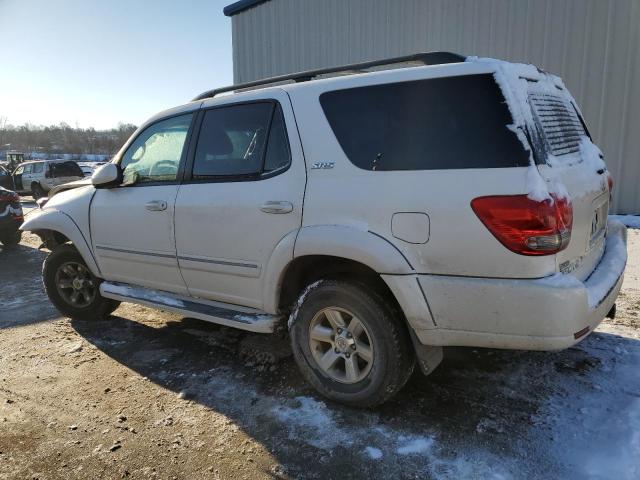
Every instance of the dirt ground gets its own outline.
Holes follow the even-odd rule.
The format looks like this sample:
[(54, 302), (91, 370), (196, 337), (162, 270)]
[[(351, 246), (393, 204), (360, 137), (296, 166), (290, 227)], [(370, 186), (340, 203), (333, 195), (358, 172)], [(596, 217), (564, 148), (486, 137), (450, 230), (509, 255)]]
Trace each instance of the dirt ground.
[(45, 253), (37, 250), (38, 238), (26, 234), (19, 248), (0, 252), (0, 478), (41, 479), (72, 478), (308, 478), (312, 479), (387, 478), (549, 478), (640, 479), (640, 230), (629, 230), (629, 264), (615, 320), (603, 322), (598, 331), (573, 348), (557, 353), (452, 348), (446, 351), (445, 361), (430, 378), (416, 374), (396, 399), (373, 411), (353, 410), (322, 400), (303, 382), (286, 347), (274, 345), (269, 337), (244, 333), (130, 304), (123, 304), (108, 321), (79, 322), (60, 317), (48, 301), (41, 287), (40, 272)]

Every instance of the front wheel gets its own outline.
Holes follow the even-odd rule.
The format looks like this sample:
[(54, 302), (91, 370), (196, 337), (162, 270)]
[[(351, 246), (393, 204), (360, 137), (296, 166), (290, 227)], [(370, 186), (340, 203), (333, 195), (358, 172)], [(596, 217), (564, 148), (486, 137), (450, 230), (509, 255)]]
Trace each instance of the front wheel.
[(384, 298), (373, 289), (364, 284), (334, 280), (324, 280), (314, 284), (303, 295), (301, 306), (292, 314), (291, 339), (295, 360), (306, 379), (324, 396), (344, 404), (360, 407), (371, 407), (387, 401), (402, 388), (413, 372), (415, 360), (406, 326), (401, 317)]
[(54, 306), (64, 315), (75, 319), (90, 320), (103, 318), (109, 315), (119, 306), (120, 302), (102, 297), (99, 291), (100, 280), (91, 273), (83, 259), (76, 249), (71, 245), (66, 244), (60, 246), (51, 252), (45, 260), (43, 267), (43, 280), (46, 292)]
[(32, 197), (34, 200), (38, 200), (46, 195), (46, 193), (40, 184), (34, 184), (31, 189)]

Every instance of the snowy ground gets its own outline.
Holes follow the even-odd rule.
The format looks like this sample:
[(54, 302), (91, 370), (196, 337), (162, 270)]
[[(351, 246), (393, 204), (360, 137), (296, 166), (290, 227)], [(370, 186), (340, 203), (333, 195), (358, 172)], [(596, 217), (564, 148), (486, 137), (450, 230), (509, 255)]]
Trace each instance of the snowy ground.
[(640, 229), (640, 215), (610, 215), (610, 219), (611, 218), (621, 222), (630, 228)]
[(109, 321), (77, 322), (59, 317), (41, 292), (40, 269), (44, 254), (36, 250), (37, 238), (28, 235), (17, 250), (0, 253), (0, 478), (339, 478), (640, 479), (640, 230), (629, 231), (630, 262), (618, 307), (618, 319), (606, 322), (580, 345), (560, 353), (514, 352), (480, 349), (449, 349), (441, 367), (427, 379), (417, 373), (397, 398), (373, 412), (356, 410), (325, 402), (304, 384), (285, 348), (260, 335), (247, 334), (139, 306), (123, 305)]

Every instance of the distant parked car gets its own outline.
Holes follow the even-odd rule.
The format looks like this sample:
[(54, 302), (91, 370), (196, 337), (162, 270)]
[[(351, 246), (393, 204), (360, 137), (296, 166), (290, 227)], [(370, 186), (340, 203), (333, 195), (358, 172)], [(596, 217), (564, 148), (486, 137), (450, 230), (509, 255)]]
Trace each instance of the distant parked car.
[(24, 219), (23, 212), (20, 202), (20, 198), (16, 192), (0, 187), (0, 243), (7, 247), (16, 245), (20, 242), (21, 236), (21, 232), (19, 228)]
[(85, 176), (90, 177), (93, 173), (96, 168), (102, 165), (107, 162), (77, 162)]
[(27, 162), (19, 165), (13, 174), (14, 189), (20, 194), (25, 195), (31, 195), (34, 199), (38, 199), (44, 196), (55, 186), (81, 179), (85, 176), (77, 163), (73, 161), (63, 160), (44, 160)]
[(10, 171), (6, 168), (4, 166), (0, 165), (0, 187), (2, 187), (10, 190), (14, 189), (13, 182)]

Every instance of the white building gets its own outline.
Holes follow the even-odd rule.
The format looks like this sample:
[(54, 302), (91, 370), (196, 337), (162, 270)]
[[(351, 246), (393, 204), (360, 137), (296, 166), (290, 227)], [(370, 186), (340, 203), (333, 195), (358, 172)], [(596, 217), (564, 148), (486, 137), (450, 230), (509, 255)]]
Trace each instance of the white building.
[(223, 12), (232, 18), (234, 77), (236, 83), (304, 70), (378, 59), (425, 51), (443, 50), (469, 55), (487, 56), (533, 64), (561, 76), (580, 104), (595, 141), (602, 149), (615, 181), (613, 210), (619, 213), (640, 213), (640, 0), (241, 0), (226, 7)]

